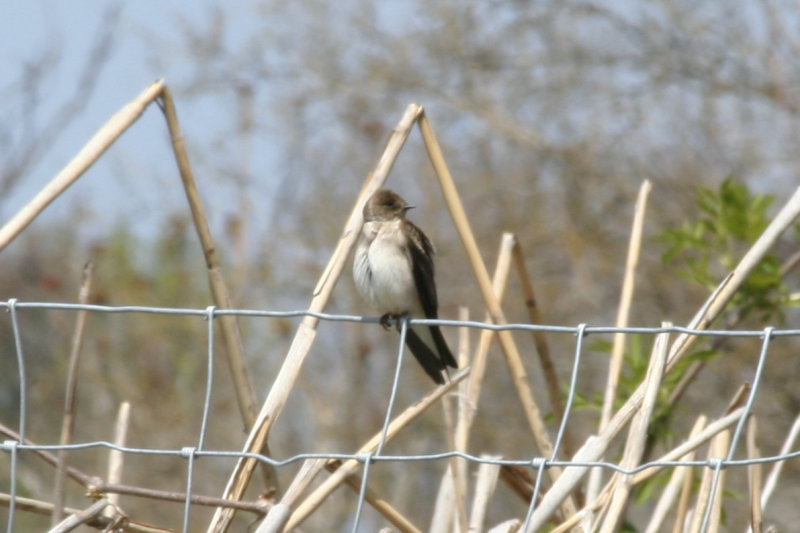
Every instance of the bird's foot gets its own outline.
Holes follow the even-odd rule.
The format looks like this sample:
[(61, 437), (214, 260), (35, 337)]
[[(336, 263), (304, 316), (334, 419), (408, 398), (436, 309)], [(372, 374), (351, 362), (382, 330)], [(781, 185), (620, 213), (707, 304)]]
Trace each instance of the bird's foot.
[(397, 317), (391, 313), (387, 313), (381, 316), (379, 321), (384, 330), (389, 330), (391, 326), (390, 322), (395, 318)]

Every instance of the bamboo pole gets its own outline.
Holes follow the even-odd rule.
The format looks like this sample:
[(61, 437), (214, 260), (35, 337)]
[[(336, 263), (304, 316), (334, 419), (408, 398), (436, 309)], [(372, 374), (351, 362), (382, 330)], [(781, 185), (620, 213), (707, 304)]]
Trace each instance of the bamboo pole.
[[(748, 475), (750, 502), (750, 530), (754, 533), (762, 533), (761, 480), (762, 475), (760, 463), (755, 462), (748, 466)], [(757, 427), (755, 415), (751, 414), (748, 420), (747, 431), (747, 451), (748, 459), (756, 461), (760, 458), (760, 452), (756, 441), (757, 433)]]
[[(160, 95), (163, 111), (169, 132), (178, 170), (188, 202), (194, 226), (203, 251), (212, 298), (216, 306), (225, 309), (233, 308), (228, 289), (221, 272), (220, 263), (215, 244), (209, 228), (206, 215), (189, 160), (177, 115), (177, 111), (170, 90), (164, 85)], [(220, 324), (226, 349), (225, 354), (231, 374), (239, 408), (245, 431), (251, 430), (256, 417), (256, 395), (249, 374), (244, 356), (244, 348), (236, 317), (232, 315), (223, 315), (216, 318)], [(278, 492), (277, 474), (272, 466), (266, 463), (261, 466), (267, 488)], [(269, 444), (265, 440), (257, 451), (269, 455)]]
[[(494, 331), (485, 329), (480, 332), (478, 345), (474, 354), (472, 366), (473, 370), (468, 383), (468, 389), (457, 426), (455, 439), (456, 449), (467, 451), (469, 439), (469, 433), (478, 405), (486, 369), (488, 352), (491, 342), (494, 337)], [(492, 290), (498, 301), (502, 300), (505, 292), (510, 266), (511, 254), (515, 239), (512, 233), (504, 233), (501, 241), (496, 264), (492, 280)], [(492, 318), (487, 315), (487, 322)]]
[[(631, 422), (621, 463), (622, 468), (631, 469), (639, 465), (644, 450), (647, 437), (647, 431), (657, 398), (658, 391), (663, 377), (667, 352), (668, 333), (662, 333), (657, 336), (655, 340), (648, 370), (644, 382), (646, 386), (644, 398), (641, 407)], [(617, 530), (622, 521), (624, 510), (627, 506), (631, 488), (633, 475), (618, 475), (618, 481), (610, 501), (608, 513), (600, 529), (600, 533), (612, 533)], [(669, 324), (662, 324), (663, 327), (669, 327)]]
[[(362, 211), (364, 203), (386, 180), (400, 150), (404, 144), (415, 121), (422, 111), (418, 105), (411, 104), (390, 137), (382, 155), (375, 168), (369, 176), (347, 221), (339, 242), (318, 282), (309, 305), (309, 311), (323, 311), (358, 236), (363, 220)], [(244, 452), (258, 452), (281, 413), (299, 373), (303, 362), (315, 338), (318, 319), (307, 315), (300, 324), (285, 359), (249, 434), (244, 447)], [(257, 461), (248, 457), (239, 460), (226, 486), (223, 498), (230, 500), (240, 500), (248, 484)], [(226, 508), (218, 508), (208, 527), (209, 532), (226, 532), (235, 512)]]
[[(362, 464), (354, 458), (343, 462), (341, 466), (303, 501), (297, 507), (292, 514), (284, 531), (291, 531), (300, 524), (351, 474)], [(470, 368), (464, 368), (452, 376), (450, 382), (436, 388), (424, 398), (408, 408), (390, 422), (386, 436), (386, 443), (390, 440), (415, 419), (454, 387), (469, 374)], [(377, 432), (355, 453), (360, 455), (375, 451), (380, 443), (382, 438), (381, 432)]]
[[(778, 479), (786, 463), (785, 461), (777, 461), (770, 471), (762, 491), (761, 502), (761, 506), (762, 510), (766, 508), (777, 484)], [(800, 435), (800, 415), (794, 421), (780, 450), (779, 454), (783, 456), (791, 452), (798, 435)]]
[[(120, 404), (118, 412), (113, 444), (122, 447), (126, 446), (130, 414), (130, 403), (125, 401)], [(107, 481), (110, 484), (119, 484), (122, 480), (122, 474), (124, 462), (124, 453), (116, 449), (111, 449), (109, 455)], [(113, 510), (119, 503), (120, 497), (119, 493), (112, 493), (107, 496), (110, 506), (106, 509), (105, 514), (110, 517)]]
[[(478, 469), (473, 500), (469, 522), (469, 527), (467, 531), (472, 532), (483, 531), (488, 504), (496, 488), (498, 478), (500, 471), (500, 466), (495, 464), (487, 463), (480, 463)], [(481, 456), (490, 459), (496, 459), (498, 456)]]
[[(619, 305), (615, 325), (620, 328), (628, 325), (630, 308), (633, 295), (635, 280), (635, 273), (640, 253), (647, 199), (652, 186), (650, 180), (645, 180), (640, 187), (635, 207)], [(600, 420), (599, 431), (604, 430), (611, 416), (622, 367), (626, 337), (624, 333), (618, 332), (614, 334), (606, 386)], [(602, 479), (602, 469), (596, 469), (591, 472), (586, 495), (590, 501), (596, 495)]]
[[(421, 530), (416, 527), (410, 520), (396, 509), (387, 501), (367, 487), (364, 492), (365, 499), (369, 504), (392, 524), (402, 533), (421, 533)], [(359, 494), (361, 490), (361, 477), (351, 474), (345, 477), (344, 482), (354, 493)], [(335, 472), (341, 464), (337, 462), (329, 462), (326, 466), (331, 472)]]
[[(644, 533), (657, 533), (662, 530), (663, 523), (666, 521), (667, 515), (675, 500), (684, 484), (685, 479), (692, 476), (692, 467), (688, 466), (678, 466), (675, 467), (666, 487), (662, 490)], [(690, 433), (690, 439), (698, 434), (702, 430), (706, 423), (706, 415), (701, 415), (697, 419)], [(695, 457), (695, 451), (693, 450), (679, 458), (683, 461), (693, 461)]]
[[(474, 354), (470, 379), (466, 383), (462, 383), (459, 394), (459, 414), (453, 441), (453, 449), (457, 451), (468, 451), (469, 434), (479, 402), (481, 390), (486, 369), (488, 351), (495, 332), (485, 329), (480, 332), (478, 345)], [(504, 233), (502, 237), (492, 281), (493, 290), (498, 300), (502, 300), (506, 289), (515, 239), (512, 233)], [(442, 488), (437, 499), (436, 511), (431, 522), (431, 531), (440, 531), (447, 527), (452, 513), (452, 505), (448, 506), (443, 500), (447, 497), (447, 491), (455, 491), (455, 485), (443, 483)], [(446, 476), (452, 476), (453, 467), (446, 471)], [(460, 492), (466, 495), (466, 486)], [(492, 320), (487, 314), (486, 321)], [(465, 516), (465, 511), (458, 513)], [(466, 337), (467, 331), (463, 328)]]
[[(424, 113), (419, 116), (419, 126), (428, 154), (440, 183), (447, 206), (464, 246), (492, 321), (497, 324), (506, 324), (501, 307), (494, 293), (490, 277), (481, 256), (473, 233), (453, 180), (431, 125)], [(512, 379), (527, 421), (537, 447), (543, 456), (551, 458), (554, 454), (554, 450), (538, 405), (532, 393), (525, 368), (511, 332), (507, 330), (501, 330), (496, 333), (506, 359)], [(565, 495), (563, 499), (563, 511), (567, 517), (575, 512), (575, 505), (571, 497)], [(555, 466), (550, 466), (547, 471), (553, 482), (561, 476), (562, 468)]]
[[(716, 533), (719, 529), (722, 495), (725, 476), (724, 470), (717, 471), (709, 468), (704, 470), (696, 504), (692, 514), (692, 519), (688, 531), (692, 533), (698, 533), (705, 531), (712, 533)], [(708, 459), (721, 458), (725, 457), (728, 453), (730, 441), (730, 430), (725, 430), (714, 437), (709, 445)], [(701, 529), (708, 506), (711, 508), (709, 518), (706, 529)], [(715, 487), (713, 482), (716, 475), (718, 475), (718, 480)]]
[(125, 131), (138, 119), (150, 103), (158, 97), (165, 85), (163, 79), (158, 79), (108, 120), (76, 155), (40, 192), (0, 229), (0, 252), (23, 230), (53, 201), (80, 177), (105, 151)]

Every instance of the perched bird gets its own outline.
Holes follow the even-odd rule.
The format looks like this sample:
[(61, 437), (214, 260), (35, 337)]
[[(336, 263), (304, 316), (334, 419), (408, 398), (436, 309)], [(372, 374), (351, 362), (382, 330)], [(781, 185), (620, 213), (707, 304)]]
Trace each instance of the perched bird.
[[(388, 320), (406, 315), (413, 317), (434, 319), (438, 318), (438, 302), (434, 278), (433, 245), (421, 230), (405, 218), (408, 210), (412, 208), (399, 194), (387, 189), (380, 189), (373, 194), (366, 203), (363, 210), (364, 223), (355, 254), (353, 272), (356, 287), (363, 298), (379, 312), (383, 314), (380, 322), (388, 329)], [(407, 330), (406, 344), (428, 375), (438, 384), (444, 384), (442, 372), (449, 366), (457, 369), (457, 364), (438, 326), (415, 325)]]

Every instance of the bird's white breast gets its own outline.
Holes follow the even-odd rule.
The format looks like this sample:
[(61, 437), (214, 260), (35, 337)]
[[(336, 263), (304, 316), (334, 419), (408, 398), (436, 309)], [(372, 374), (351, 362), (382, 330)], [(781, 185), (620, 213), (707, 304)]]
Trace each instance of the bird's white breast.
[(370, 222), (365, 223), (358, 243), (354, 261), (354, 278), (356, 286), (361, 295), (380, 313), (401, 314), (405, 313), (418, 314), (420, 305), (416, 290), (406, 239), (401, 230), (401, 220), (394, 221)]

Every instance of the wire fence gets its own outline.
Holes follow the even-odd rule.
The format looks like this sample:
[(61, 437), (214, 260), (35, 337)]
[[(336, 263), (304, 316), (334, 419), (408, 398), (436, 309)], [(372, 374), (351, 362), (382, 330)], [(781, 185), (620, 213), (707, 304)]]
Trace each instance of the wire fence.
[[(14, 342), (19, 392), (18, 435), (0, 443), (9, 462), (8, 513), (7, 532), (15, 531), (15, 517), (21, 500), (18, 484), (21, 454), (31, 452), (51, 452), (93, 449), (107, 449), (129, 454), (184, 458), (187, 462), (182, 532), (190, 531), (189, 511), (192, 504), (214, 505), (220, 503), (213, 499), (205, 501), (193, 494), (194, 461), (200, 457), (238, 458), (249, 457), (278, 468), (309, 460), (353, 460), (363, 465), (358, 503), (354, 513), (352, 531), (358, 530), (371, 463), (383, 462), (438, 461), (457, 457), (472, 463), (529, 468), (537, 478), (523, 530), (527, 530), (527, 521), (537, 504), (542, 486), (543, 473), (551, 467), (572, 468), (600, 468), (630, 476), (652, 469), (679, 467), (707, 468), (713, 471), (715, 485), (723, 469), (789, 461), (800, 457), (800, 451), (786, 451), (777, 455), (739, 459), (734, 457), (756, 398), (772, 339), (786, 337), (800, 337), (800, 329), (780, 329), (769, 327), (762, 330), (698, 330), (679, 326), (659, 327), (618, 327), (588, 325), (562, 326), (517, 323), (498, 325), (478, 321), (405, 319), (399, 322), (398, 358), (380, 444), (375, 451), (364, 453), (299, 453), (280, 459), (257, 453), (209, 449), (206, 445), (209, 417), (213, 398), (215, 337), (214, 322), (217, 317), (228, 315), (241, 317), (283, 318), (315, 317), (325, 322), (378, 323), (377, 318), (352, 315), (320, 313), (305, 311), (270, 311), (250, 309), (221, 309), (211, 306), (204, 309), (139, 306), (113, 306), (21, 301), (11, 299), (0, 304), (8, 314)], [(66, 444), (34, 444), (28, 439), (27, 430), (29, 416), (26, 370), (27, 359), (21, 333), (24, 327), (18, 311), (29, 309), (72, 312), (85, 311), (92, 313), (173, 315), (198, 317), (207, 320), (207, 371), (199, 434), (187, 439), (186, 445), (178, 449), (147, 448), (124, 446), (103, 440)], [(498, 331), (502, 330), (568, 334), (577, 337), (564, 416), (559, 425), (552, 456), (544, 457), (501, 458), (475, 455), (461, 451), (413, 455), (389, 455), (383, 453), (383, 447), (394, 407), (404, 350), (403, 341), (407, 327), (413, 324), (446, 326)], [(560, 459), (561, 445), (573, 408), (582, 356), (586, 350), (583, 339), (592, 335), (616, 333), (654, 335), (669, 333), (705, 337), (746, 338), (761, 339), (761, 347), (751, 383), (751, 391), (743, 408), (734, 413), (736, 426), (726, 455), (702, 460), (675, 459), (651, 461), (629, 468), (608, 460), (586, 461)], [(706, 515), (701, 530), (707, 530), (709, 519)]]

